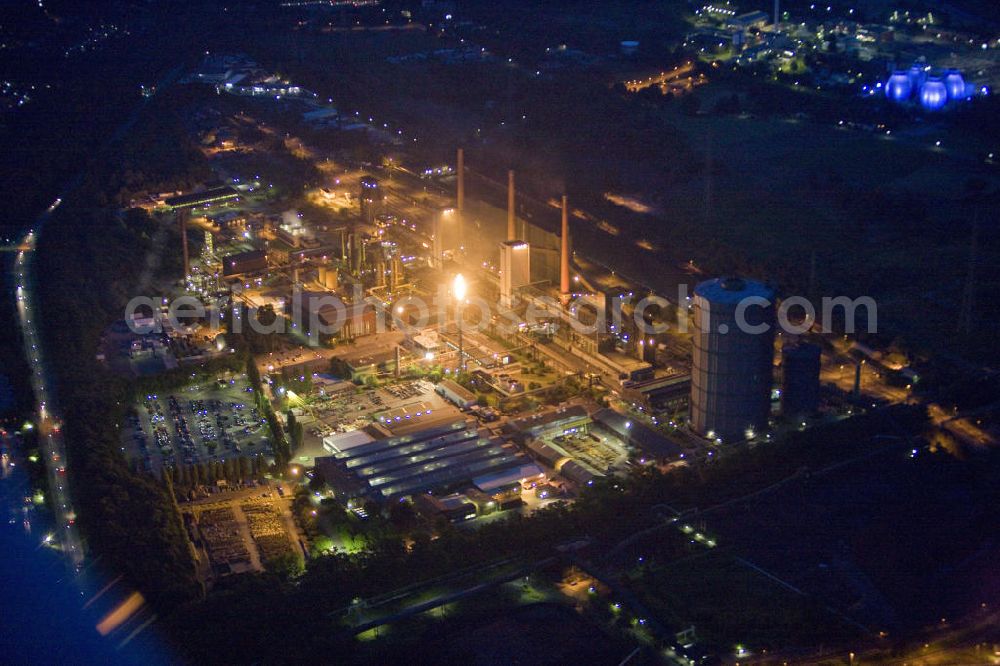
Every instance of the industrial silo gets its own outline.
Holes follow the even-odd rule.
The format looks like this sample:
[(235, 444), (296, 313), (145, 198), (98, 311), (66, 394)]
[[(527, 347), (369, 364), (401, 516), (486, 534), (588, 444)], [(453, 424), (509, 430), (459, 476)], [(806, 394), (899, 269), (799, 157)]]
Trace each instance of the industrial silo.
[(905, 71), (901, 70), (897, 70), (892, 73), (886, 82), (885, 87), (886, 96), (892, 101), (899, 102), (904, 102), (909, 98), (913, 90), (910, 79)]
[(941, 79), (932, 77), (927, 79), (920, 87), (920, 102), (924, 109), (930, 111), (936, 111), (942, 109), (948, 101), (948, 94), (944, 83)]
[(782, 382), (781, 396), (782, 412), (786, 417), (795, 418), (815, 413), (819, 409), (820, 390), (821, 349), (816, 345), (805, 343), (786, 343), (782, 348), (781, 356)]
[(925, 66), (915, 62), (910, 68), (907, 73), (911, 86), (911, 90), (915, 91), (919, 91), (927, 76)]
[(725, 277), (702, 282), (694, 289), (694, 328), (690, 418), (693, 429), (706, 437), (721, 438), (724, 442), (741, 440), (766, 429), (770, 409), (775, 311), (773, 290), (760, 282), (732, 277)]
[(955, 69), (951, 69), (946, 72), (944, 78), (944, 83), (950, 100), (960, 100), (966, 98), (966, 85), (963, 77), (960, 71)]
[(325, 285), (327, 277), (327, 268), (324, 264), (317, 267), (317, 282), (321, 285)]
[(326, 272), (324, 285), (328, 290), (336, 291), (339, 286), (338, 273), (337, 269), (333, 267), (329, 267)]

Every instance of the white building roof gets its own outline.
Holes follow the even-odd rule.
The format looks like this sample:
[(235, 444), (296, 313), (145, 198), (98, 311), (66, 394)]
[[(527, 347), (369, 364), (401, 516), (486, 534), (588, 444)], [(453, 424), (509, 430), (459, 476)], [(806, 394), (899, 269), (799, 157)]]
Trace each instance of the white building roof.
[(375, 441), (373, 437), (363, 430), (357, 430), (348, 432), (331, 434), (323, 438), (323, 447), (334, 454), (343, 452), (356, 447)]

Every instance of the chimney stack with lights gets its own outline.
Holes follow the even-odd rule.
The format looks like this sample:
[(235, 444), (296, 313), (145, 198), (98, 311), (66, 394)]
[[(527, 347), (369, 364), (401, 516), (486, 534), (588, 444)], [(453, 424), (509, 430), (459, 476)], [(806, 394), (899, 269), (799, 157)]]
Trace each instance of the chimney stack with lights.
[(569, 301), (570, 295), (570, 277), (569, 264), (571, 251), (570, 246), (570, 239), (568, 217), (568, 205), (567, 196), (563, 195), (561, 201), (561, 237), (560, 260), (560, 294), (564, 303)]
[(514, 171), (509, 169), (508, 174), (508, 210), (507, 241), (517, 240), (517, 236), (515, 216), (515, 194)]
[(186, 285), (190, 270), (189, 253), (187, 241), (187, 234), (188, 210), (180, 210), (178, 214), (180, 227), (183, 257), (183, 281)]

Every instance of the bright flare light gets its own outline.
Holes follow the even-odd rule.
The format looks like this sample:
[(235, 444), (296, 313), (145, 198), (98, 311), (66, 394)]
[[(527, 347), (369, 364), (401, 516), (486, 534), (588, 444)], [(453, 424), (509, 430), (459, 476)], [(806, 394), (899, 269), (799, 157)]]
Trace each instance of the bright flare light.
[(453, 286), (453, 291), (456, 299), (461, 302), (465, 300), (467, 289), (466, 282), (462, 274), (457, 274), (454, 279)]

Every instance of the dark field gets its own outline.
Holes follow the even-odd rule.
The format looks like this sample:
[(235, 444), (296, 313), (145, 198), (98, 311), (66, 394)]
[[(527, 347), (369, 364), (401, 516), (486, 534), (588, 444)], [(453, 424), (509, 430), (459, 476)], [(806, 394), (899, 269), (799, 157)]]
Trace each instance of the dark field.
[(616, 664), (631, 652), (632, 647), (609, 640), (596, 628), (567, 608), (555, 605), (540, 604), (530, 606), (463, 628), (461, 632), (448, 633), (438, 642), (442, 663), (459, 663), (485, 666), (518, 663), (549, 664), (581, 663)]
[(994, 452), (962, 461), (921, 449), (914, 455), (907, 447), (894, 447), (883, 453), (813, 478), (790, 483), (775, 491), (713, 514), (708, 520), (724, 545), (730, 546), (749, 560), (820, 602), (837, 608), (873, 631), (908, 632), (944, 618), (958, 618), (1000, 593), (1000, 578), (993, 567), (999, 551), (994, 532), (1000, 518), (995, 476), (1000, 462)]

